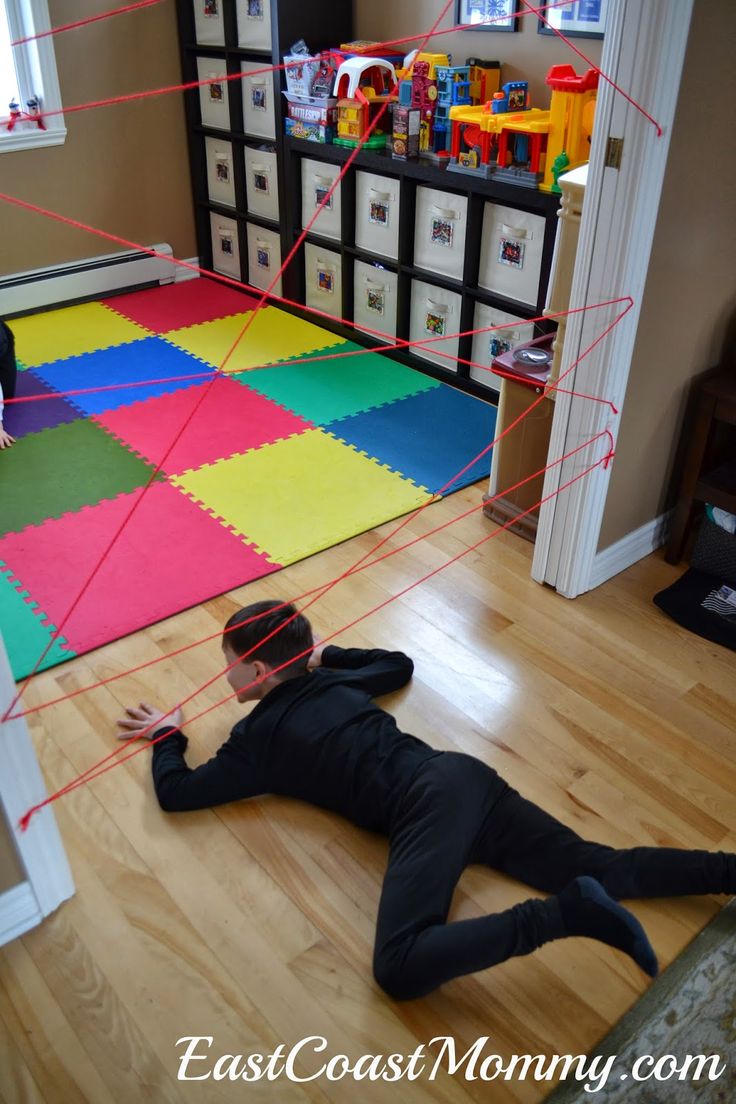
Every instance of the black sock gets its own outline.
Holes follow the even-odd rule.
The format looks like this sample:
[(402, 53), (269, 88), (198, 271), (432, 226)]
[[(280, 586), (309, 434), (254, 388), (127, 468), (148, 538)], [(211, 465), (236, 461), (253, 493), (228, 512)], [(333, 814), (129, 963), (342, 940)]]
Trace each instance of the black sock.
[(599, 882), (588, 876), (580, 876), (567, 885), (555, 898), (559, 908), (565, 936), (579, 935), (597, 939), (629, 954), (646, 973), (653, 977), (658, 973), (657, 959), (641, 924), (630, 912), (611, 898)]

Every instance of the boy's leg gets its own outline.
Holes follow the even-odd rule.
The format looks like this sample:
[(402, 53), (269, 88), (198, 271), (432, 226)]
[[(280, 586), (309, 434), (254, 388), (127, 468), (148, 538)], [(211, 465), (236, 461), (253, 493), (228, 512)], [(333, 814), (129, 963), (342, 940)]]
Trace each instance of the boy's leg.
[(484, 826), (473, 854), (473, 861), (488, 864), (535, 888), (555, 893), (577, 876), (586, 875), (594, 877), (613, 898), (636, 898), (719, 893), (736, 893), (736, 855), (723, 852), (650, 847), (618, 849), (586, 840), (510, 788), (497, 802)]
[(383, 989), (396, 1000), (420, 997), (452, 978), (487, 968), (511, 957), (526, 954), (550, 940), (571, 935), (596, 937), (633, 955), (643, 968), (655, 973), (656, 961), (640, 925), (626, 910), (612, 902), (592, 879), (581, 879), (558, 896), (546, 901), (531, 899), (500, 913), (448, 924), (446, 920), (455, 886), (470, 857), (478, 830), (504, 785), (485, 765), (466, 756), (445, 756), (413, 781), (391, 836), (389, 861), (379, 908), (374, 957), (374, 976)]

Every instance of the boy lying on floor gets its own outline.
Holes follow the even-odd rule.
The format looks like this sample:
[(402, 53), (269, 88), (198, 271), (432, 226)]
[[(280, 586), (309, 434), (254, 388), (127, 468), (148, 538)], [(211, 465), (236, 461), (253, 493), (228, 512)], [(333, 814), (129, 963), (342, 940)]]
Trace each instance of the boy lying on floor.
[[(736, 892), (736, 854), (646, 847), (619, 850), (583, 839), (521, 796), (484, 762), (463, 753), (438, 751), (398, 728), (394, 718), (371, 700), (407, 685), (414, 663), (404, 653), (314, 645), (310, 622), (290, 605), (265, 600), (240, 610), (227, 624), (223, 640), (229, 682), (240, 702), (258, 702), (212, 759), (192, 771), (183, 759), (188, 740), (179, 730), (181, 710), (166, 715), (143, 702), (119, 722), (122, 738), (132, 738), (152, 725), (151, 737), (168, 732), (153, 748), (153, 781), (160, 806), (167, 811), (193, 810), (268, 793), (287, 795), (339, 813), (360, 827), (387, 834), (391, 846), (378, 914), (373, 967), (378, 984), (394, 999), (419, 998), (449, 980), (528, 953), (550, 940), (574, 936), (595, 938), (629, 954), (650, 976), (657, 973), (657, 960), (641, 924), (614, 899)], [(446, 923), (453, 892), (465, 866), (482, 863), (552, 895), (545, 900), (532, 898), (501, 913)], [(264, 644), (256, 646), (291, 617), (295, 619)]]

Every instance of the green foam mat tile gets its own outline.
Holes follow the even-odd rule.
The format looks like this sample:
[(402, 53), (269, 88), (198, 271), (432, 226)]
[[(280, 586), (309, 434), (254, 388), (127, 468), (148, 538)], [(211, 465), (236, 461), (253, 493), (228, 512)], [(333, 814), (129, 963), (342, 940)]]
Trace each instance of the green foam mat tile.
[[(354, 343), (346, 342), (333, 349), (325, 350), (325, 359), (305, 362), (295, 359), (271, 368), (257, 369), (235, 374), (233, 378), (313, 423), (324, 426), (343, 418), (413, 395), (439, 387), (439, 382), (382, 355), (369, 351)], [(330, 354), (357, 351), (360, 355), (334, 358)]]
[[(56, 627), (45, 623), (46, 618), (18, 581), (13, 579), (0, 565), (0, 625), (14, 677), (18, 680), (22, 673), (32, 670), (52, 639)], [(54, 641), (39, 668), (44, 670), (75, 657), (76, 653), (66, 645), (63, 636)]]
[(3, 454), (0, 475), (0, 534), (18, 532), (24, 528), (121, 494), (130, 492), (147, 483), (154, 468), (130, 452), (92, 421), (78, 420), (24, 437)]

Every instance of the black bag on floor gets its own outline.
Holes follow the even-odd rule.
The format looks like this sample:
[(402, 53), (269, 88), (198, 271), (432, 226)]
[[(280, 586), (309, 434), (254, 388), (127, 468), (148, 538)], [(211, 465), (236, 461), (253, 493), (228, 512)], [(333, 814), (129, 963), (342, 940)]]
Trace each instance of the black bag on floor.
[(6, 323), (0, 321), (0, 382), (4, 398), (11, 399), (15, 396), (17, 370), (15, 355), (15, 348), (14, 335)]

